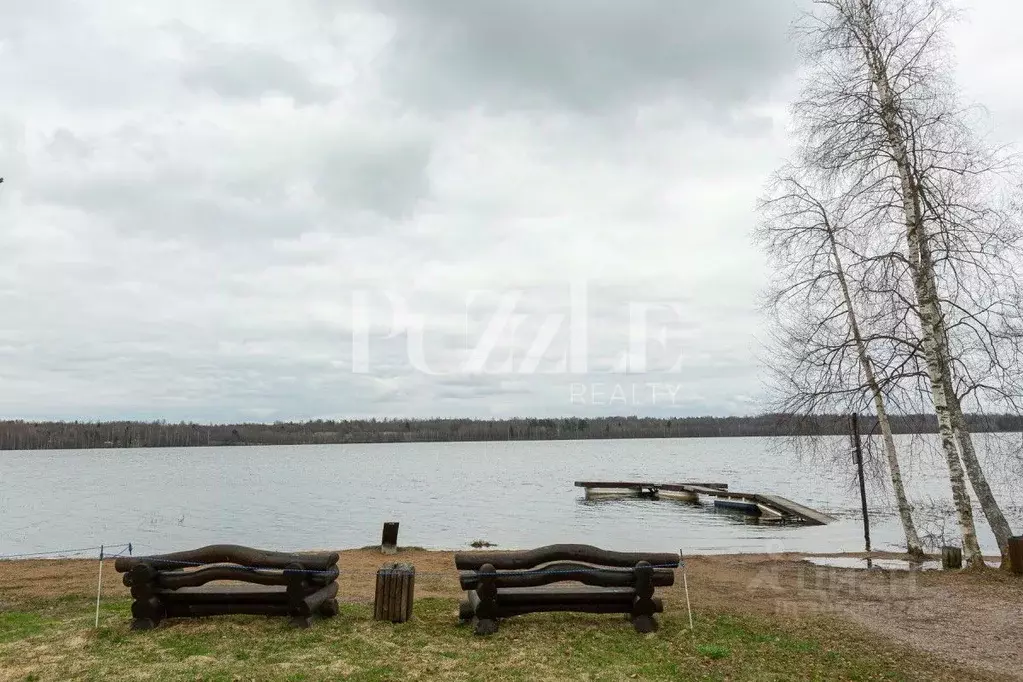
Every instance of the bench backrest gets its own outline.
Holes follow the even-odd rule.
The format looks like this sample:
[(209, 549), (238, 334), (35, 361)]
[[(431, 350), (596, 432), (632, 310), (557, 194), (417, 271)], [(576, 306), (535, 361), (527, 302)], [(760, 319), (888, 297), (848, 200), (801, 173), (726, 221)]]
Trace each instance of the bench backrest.
[(162, 587), (174, 588), (199, 586), (212, 581), (233, 580), (266, 585), (292, 585), (298, 580), (316, 584), (325, 584), (337, 579), (339, 554), (335, 552), (295, 554), (262, 550), (235, 545), (212, 545), (193, 550), (157, 555), (130, 557), (119, 557), (115, 562), (115, 570), (131, 575), (143, 570)]
[(674, 570), (681, 562), (678, 554), (617, 552), (603, 550), (589, 545), (559, 544), (526, 551), (478, 552), (459, 553), (455, 555), (456, 568), (461, 571), (460, 582), (463, 589), (474, 590), (485, 581), (498, 588), (527, 587), (539, 586), (565, 581), (572, 581), (599, 587), (631, 587), (648, 577), (652, 586), (671, 586), (674, 582)]

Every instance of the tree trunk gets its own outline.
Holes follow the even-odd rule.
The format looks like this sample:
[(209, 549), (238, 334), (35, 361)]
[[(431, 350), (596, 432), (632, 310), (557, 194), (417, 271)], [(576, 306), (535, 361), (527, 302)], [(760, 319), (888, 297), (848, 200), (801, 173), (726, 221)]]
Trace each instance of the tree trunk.
[(958, 440), (963, 461), (968, 477), (990, 527), (996, 539), (1001, 556), (1001, 569), (1010, 570), (1009, 551), (1009, 540), (1013, 534), (1011, 528), (998, 503), (987, 481), (976, 454), (971, 435), (965, 420), (958, 397), (952, 392), (949, 400), (953, 426)]
[[(958, 514), (962, 533), (963, 548), (969, 565), (974, 568), (984, 565), (976, 534), (970, 497), (965, 485), (964, 473), (958, 452), (947, 399), (948, 378), (942, 367), (935, 339), (935, 329), (940, 323), (940, 314), (937, 302), (929, 292), (926, 284), (927, 274), (924, 264), (919, 263), (914, 274), (922, 324), (923, 344), (934, 406), (939, 426), (939, 434), (949, 469), (953, 498)], [(920, 246), (919, 225), (909, 228), (907, 238), (910, 243), (911, 260), (919, 262)]]
[[(946, 400), (952, 426), (960, 449), (961, 459), (968, 477), (999, 547), (1002, 566), (1008, 568), (1008, 541), (1012, 535), (1012, 531), (993, 494), (977, 457), (968, 425), (962, 411), (960, 400), (954, 389), (945, 328), (943, 321), (935, 329), (935, 338), (937, 354), (944, 374), (948, 379), (945, 384)], [(934, 275), (933, 262), (927, 240), (921, 239), (920, 268), (922, 272), (931, 274), (927, 282), (929, 294), (936, 303), (939, 299)]]
[[(940, 329), (936, 329), (936, 342), (938, 354), (945, 376), (949, 378), (945, 385), (947, 402), (953, 429), (959, 446), (962, 462), (979, 503), (998, 544), (1002, 567), (1008, 570), (1008, 543), (1012, 533), (1011, 528), (991, 490), (976, 453), (969, 428), (963, 413), (960, 400), (951, 381), (952, 372), (944, 323)], [(927, 242), (923, 241), (921, 245), (921, 263), (931, 275), (928, 283), (931, 296), (938, 301), (937, 288), (934, 276), (933, 262)]]
[(873, 400), (882, 435), (883, 444), (898, 508), (906, 539), (908, 554), (922, 556), (924, 551), (912, 517), (912, 510), (906, 494), (896, 449), (883, 395), (875, 375), (872, 362), (859, 326), (833, 230), (831, 224), (827, 225), (828, 236), (844, 301), (860, 364)]
[(951, 490), (962, 534), (963, 549), (969, 567), (983, 567), (984, 562), (977, 538), (971, 503), (957, 447), (947, 398), (952, 388), (947, 366), (942, 360), (938, 339), (944, 339), (944, 325), (934, 283), (934, 271), (925, 253), (926, 243), (920, 197), (912, 171), (907, 141), (898, 119), (898, 106), (890, 85), (883, 55), (872, 40), (873, 18), (869, 7), (864, 4), (864, 18), (867, 24), (864, 28), (863, 47), (879, 102), (881, 119), (887, 138), (890, 153), (899, 177), (903, 213), (914, 287), (919, 308), (923, 346), (942, 448), (949, 468)]

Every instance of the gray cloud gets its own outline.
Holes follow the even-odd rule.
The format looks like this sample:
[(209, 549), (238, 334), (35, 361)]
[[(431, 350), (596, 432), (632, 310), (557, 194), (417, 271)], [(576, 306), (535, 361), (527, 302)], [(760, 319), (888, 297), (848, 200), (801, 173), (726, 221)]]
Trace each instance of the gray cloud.
[(397, 38), (391, 64), (400, 87), (418, 100), (456, 106), (478, 101), (499, 106), (567, 106), (584, 110), (603, 109), (684, 92), (696, 107), (707, 102), (723, 109), (768, 91), (792, 66), (792, 54), (786, 40), (786, 29), (796, 13), (796, 2), (745, 0), (722, 3), (669, 0), (580, 0), (496, 2), (473, 0), (438, 0), (426, 3), (413, 0), (379, 0), (378, 4), (397, 21)]
[(325, 102), (333, 98), (333, 93), (326, 87), (312, 82), (301, 67), (280, 55), (246, 46), (235, 46), (211, 44), (192, 47), (182, 71), (182, 80), (190, 87), (201, 89), (207, 88), (224, 98), (258, 98), (266, 94), (285, 94), (302, 103)]
[[(0, 417), (147, 418), (215, 420), (335, 417), (746, 413), (757, 410), (756, 301), (764, 266), (748, 240), (755, 200), (765, 177), (786, 153), (784, 90), (792, 79), (786, 36), (788, 2), (670, 3), (665, 0), (540, 2), (254, 1), (243, 10), (209, 3), (29, 3), (0, 0), (0, 85), (8, 99), (0, 123), (0, 324)], [(587, 373), (550, 373), (570, 346), (567, 326), (557, 331), (533, 375), (518, 370), (549, 315), (570, 314), (569, 285), (587, 283)], [(659, 363), (681, 357), (680, 372), (622, 373), (629, 350), (629, 305), (642, 301), (678, 304), (678, 316), (655, 316), (649, 352)], [(504, 293), (523, 289), (519, 326), (502, 330), (483, 374), (462, 368)], [(1000, 129), (1011, 131), (1022, 101), (989, 66), (979, 40), (972, 61), (997, 106)], [(355, 293), (366, 294), (371, 328), (369, 372), (353, 372)], [(653, 383), (679, 388), (673, 401), (600, 402), (591, 395)], [(428, 372), (418, 370), (407, 345), (420, 324)], [(589, 402), (571, 401), (574, 383), (588, 387)], [(492, 292), (467, 310), (466, 298), (474, 289)], [(1009, 36), (999, 49), (1007, 65), (1015, 48)], [(989, 5), (1001, 26), (1006, 3)], [(512, 372), (491, 371), (511, 357)]]
[[(234, 130), (205, 122), (163, 130), (147, 130), (137, 121), (100, 133), (76, 133), (61, 127), (49, 135), (34, 157), (34, 182), (27, 186), (27, 200), (84, 210), (133, 235), (147, 230), (164, 236), (190, 233), (206, 239), (233, 239), (243, 235), (298, 235), (318, 229), (347, 233), (372, 229), (380, 221), (405, 217), (429, 191), (428, 171), (432, 141), (425, 130), (402, 129), (392, 124), (348, 129), (342, 124), (329, 121), (329, 112), (312, 121), (321, 128), (312, 132), (302, 127), (274, 131), (274, 138), (257, 139), (257, 131)], [(257, 144), (277, 146), (260, 154)]]
[(392, 130), (388, 135), (380, 135), (375, 139), (351, 140), (323, 151), (315, 169), (314, 183), (321, 197), (334, 204), (355, 203), (390, 218), (399, 219), (410, 215), (419, 201), (427, 197), (430, 191), (428, 172), (432, 151), (430, 140), (422, 136), (408, 135)]

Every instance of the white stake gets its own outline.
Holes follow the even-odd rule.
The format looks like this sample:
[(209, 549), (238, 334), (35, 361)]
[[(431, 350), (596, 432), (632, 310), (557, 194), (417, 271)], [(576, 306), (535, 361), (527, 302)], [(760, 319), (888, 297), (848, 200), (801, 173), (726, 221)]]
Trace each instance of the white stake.
[(685, 591), (688, 615), (691, 632), (694, 632), (694, 629), (692, 613), (689, 595), (685, 566), (683, 562), (682, 570), (683, 574), (684, 587)]
[(95, 614), (95, 627), (98, 628), (102, 581), (102, 574), (104, 554), (104, 549), (101, 544), (99, 560), (99, 572), (97, 588), (96, 613)]

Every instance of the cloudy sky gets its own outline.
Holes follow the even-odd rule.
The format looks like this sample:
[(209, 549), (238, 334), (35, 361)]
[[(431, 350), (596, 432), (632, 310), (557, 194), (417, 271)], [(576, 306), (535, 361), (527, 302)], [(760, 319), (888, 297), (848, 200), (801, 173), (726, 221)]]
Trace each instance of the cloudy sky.
[[(787, 155), (786, 108), (795, 91), (798, 66), (786, 33), (801, 0), (319, 0), (216, 2), (205, 0), (0, 0), (0, 325), (0, 416), (24, 418), (158, 418), (208, 421), (360, 416), (480, 416), (599, 414), (745, 414), (759, 411), (757, 292), (765, 278), (761, 257), (748, 244), (755, 200), (767, 174)], [(1007, 143), (1023, 137), (1023, 48), (1016, 43), (1021, 12), (1010, 0), (983, 0), (954, 34), (961, 81), (968, 95), (989, 105), (992, 129)]]

